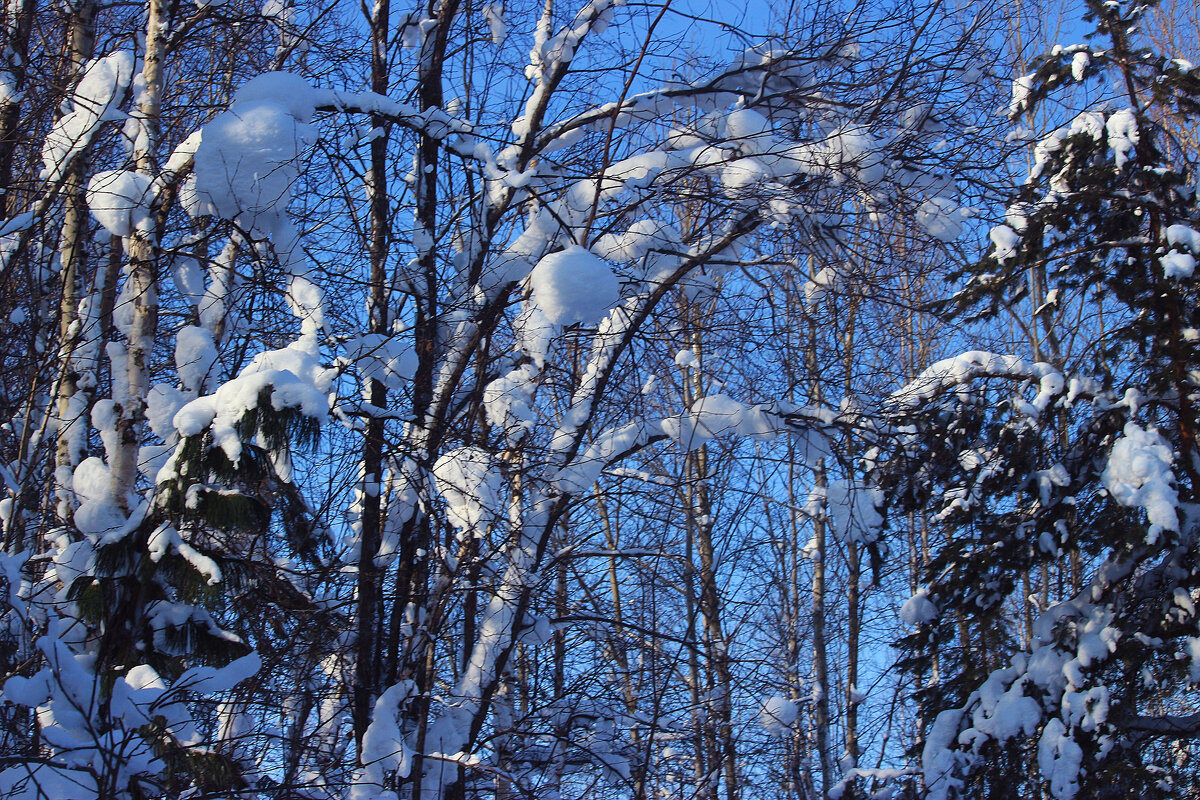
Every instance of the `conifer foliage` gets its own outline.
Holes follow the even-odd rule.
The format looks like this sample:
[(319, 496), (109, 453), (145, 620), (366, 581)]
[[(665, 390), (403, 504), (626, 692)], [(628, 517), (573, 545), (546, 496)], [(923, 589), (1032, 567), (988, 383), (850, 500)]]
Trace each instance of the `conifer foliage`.
[[(937, 364), (897, 397), (903, 429), (895, 461), (884, 467), (896, 510), (921, 508), (942, 540), (926, 570), (927, 585), (904, 607), (917, 632), (905, 639), (909, 668), (931, 680), (919, 695), (930, 722), (921, 744), (924, 788), (930, 798), (1005, 796), (1182, 798), (1196, 792), (1195, 777), (1179, 757), (1200, 732), (1190, 687), (1200, 680), (1195, 596), (1200, 596), (1200, 471), (1196, 413), (1200, 298), (1193, 276), (1200, 245), (1196, 182), (1164, 122), (1195, 125), (1200, 116), (1200, 73), (1190, 64), (1138, 48), (1136, 30), (1148, 4), (1095, 2), (1087, 6), (1095, 31), (1086, 45), (1054, 49), (1013, 85), (1013, 120), (1091, 90), (1117, 87), (1110, 100), (1084, 110), (1035, 143), (1032, 168), (955, 303), (978, 319), (995, 319), (1001, 309), (1028, 308), (1037, 322), (1056, 318), (1059, 308), (1091, 308), (1073, 331), (1043, 326), (1041, 362), (976, 352)], [(1065, 334), (1087, 342), (1071, 355), (1060, 346)]]

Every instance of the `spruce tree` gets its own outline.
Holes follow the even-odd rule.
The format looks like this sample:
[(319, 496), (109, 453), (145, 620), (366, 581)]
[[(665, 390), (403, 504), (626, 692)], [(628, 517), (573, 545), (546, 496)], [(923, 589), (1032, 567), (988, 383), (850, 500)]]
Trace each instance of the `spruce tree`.
[[(1014, 84), (1013, 119), (1054, 100), (1071, 100), (1084, 87), (1116, 90), (1114, 100), (1088, 108), (1036, 143), (1030, 176), (990, 235), (991, 245), (955, 298), (959, 315), (987, 320), (1024, 303), (1086, 302), (1101, 313), (1076, 332), (1092, 339), (1086, 355), (1066, 363), (971, 352), (937, 364), (892, 400), (898, 446), (880, 469), (891, 490), (892, 512), (925, 512), (938, 546), (926, 570), (927, 585), (903, 610), (915, 632), (902, 642), (909, 667), (929, 681), (919, 696), (927, 726), (920, 744), (924, 791), (928, 797), (1181, 797), (1198, 790), (1196, 771), (1178, 757), (1200, 733), (1193, 686), (1200, 681), (1200, 639), (1197, 627), (1200, 454), (1196, 444), (1200, 323), (1194, 269), (1200, 248), (1196, 182), (1166, 123), (1195, 125), (1200, 115), (1200, 70), (1138, 46), (1137, 27), (1152, 3), (1088, 2), (1094, 32), (1086, 45), (1054, 49)], [(1028, 297), (1032, 275), (1046, 279), (1046, 297)], [(1028, 604), (1032, 624), (1021, 630)]]

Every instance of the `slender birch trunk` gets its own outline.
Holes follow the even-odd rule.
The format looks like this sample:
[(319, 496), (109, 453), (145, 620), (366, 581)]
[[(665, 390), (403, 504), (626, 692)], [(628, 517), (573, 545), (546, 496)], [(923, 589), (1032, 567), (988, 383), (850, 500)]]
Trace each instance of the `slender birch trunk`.
[[(62, 288), (59, 309), (59, 375), (56, 395), (59, 436), (56, 443), (55, 465), (57, 469), (72, 469), (82, 460), (86, 437), (88, 403), (80, 403), (76, 396), (80, 377), (75, 356), (82, 334), (78, 312), (85, 267), (88, 210), (85, 199), (87, 160), (85, 153), (77, 157), (66, 172), (63, 185), (64, 211), (59, 244), (59, 256)], [(70, 26), (70, 69), (74, 78), (81, 76), (94, 51), (94, 5), (83, 2), (72, 16)], [(59, 489), (59, 515), (65, 518), (71, 511), (72, 499), (69, 492)], [(0, 168), (11, 170), (11, 153), (1, 156), (9, 161)]]
[[(829, 749), (830, 716), (829, 703), (829, 678), (826, 625), (826, 581), (827, 525), (823, 505), (813, 520), (813, 551), (812, 606), (814, 685), (813, 689), (815, 742), (822, 792), (828, 792), (833, 783), (833, 773)], [(816, 321), (810, 312), (808, 326), (808, 341), (805, 355), (806, 371), (809, 377), (811, 402), (818, 407), (823, 401), (823, 389), (819, 376), (818, 342)], [(815, 493), (823, 496), (828, 484), (825, 459), (819, 459), (814, 466)]]
[[(145, 402), (150, 386), (150, 369), (158, 322), (158, 209), (153, 209), (147, 227), (133, 231), (126, 244), (128, 258), (126, 280), (122, 296), (132, 307), (125, 335), (126, 341), (124, 354), (110, 347), (114, 373), (121, 372), (121, 381), (114, 380), (117, 442), (116, 452), (110, 454), (110, 466), (118, 501), (127, 512), (129, 500), (136, 488), (138, 452), (145, 415)], [(138, 172), (149, 177), (156, 175), (155, 151), (158, 144), (167, 36), (169, 32), (168, 0), (149, 0), (141, 85), (136, 99), (135, 118), (139, 126), (133, 157)]]
[[(363, 441), (361, 499), (356, 610), (356, 650), (352, 712), (354, 735), (362, 767), (362, 738), (369, 724), (373, 704), (381, 689), (383, 652), (381, 647), (382, 603), (381, 571), (376, 561), (382, 538), (382, 511), (380, 499), (384, 465), (384, 419), (373, 413), (367, 419)], [(378, 115), (372, 115), (371, 126), (382, 133), (370, 142), (370, 167), (366, 182), (369, 200), (368, 241), (369, 276), (368, 323), (370, 334), (387, 335), (390, 325), (387, 261), (389, 218), (388, 170), (389, 123)], [(371, 41), (371, 90), (380, 94), (387, 94), (389, 77), (388, 58), (390, 3), (386, 0), (378, 0), (370, 15)], [(385, 409), (388, 403), (386, 388), (380, 380), (368, 380), (367, 401), (372, 409)]]

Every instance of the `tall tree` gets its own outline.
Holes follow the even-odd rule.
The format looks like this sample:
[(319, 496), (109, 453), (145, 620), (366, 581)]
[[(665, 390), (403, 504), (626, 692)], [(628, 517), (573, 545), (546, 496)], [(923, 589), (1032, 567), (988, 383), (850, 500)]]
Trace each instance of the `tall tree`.
[[(1013, 117), (1077, 85), (1113, 81), (1121, 101), (1084, 110), (1038, 142), (1030, 177), (990, 236), (992, 247), (957, 299), (986, 318), (1024, 298), (1030, 269), (1045, 275), (1049, 297), (1085, 293), (1094, 313), (1105, 315), (1088, 362), (1067, 373), (1057, 364), (976, 352), (938, 363), (893, 398), (897, 423), (912, 424), (887, 468), (896, 510), (928, 514), (945, 537), (925, 573), (925, 587), (905, 606), (906, 620), (921, 627), (907, 642), (926, 673), (936, 658), (942, 681), (923, 691), (924, 714), (937, 715), (923, 742), (924, 785), (928, 798), (967, 797), (998, 793), (1061, 798), (1122, 796), (1179, 797), (1195, 791), (1195, 772), (1173, 756), (1198, 734), (1184, 690), (1197, 676), (1194, 660), (1197, 532), (1191, 509), (1197, 476), (1194, 364), (1196, 209), (1193, 173), (1163, 144), (1164, 118), (1196, 119), (1200, 75), (1187, 64), (1137, 47), (1133, 33), (1152, 6), (1137, 2), (1088, 4), (1096, 44), (1054, 49), (1014, 84)], [(1015, 635), (1010, 610), (1038, 603), (1020, 577), (1069, 557), (1073, 567), (1032, 622), (1032, 638)]]

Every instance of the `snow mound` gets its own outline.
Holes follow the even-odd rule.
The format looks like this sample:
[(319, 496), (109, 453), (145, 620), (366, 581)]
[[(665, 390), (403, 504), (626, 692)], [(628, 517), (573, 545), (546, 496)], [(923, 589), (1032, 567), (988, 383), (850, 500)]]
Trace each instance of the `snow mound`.
[(798, 715), (797, 704), (791, 699), (779, 696), (765, 699), (760, 707), (759, 720), (761, 725), (768, 735), (775, 737), (782, 737), (788, 734)]
[(1168, 243), (1175, 246), (1183, 246), (1189, 250), (1194, 254), (1200, 254), (1200, 233), (1186, 225), (1176, 224), (1168, 227), (1166, 232)]
[(1196, 264), (1195, 258), (1190, 254), (1171, 251), (1161, 257), (1160, 262), (1165, 277), (1178, 279), (1192, 277)]
[(1106, 125), (1109, 146), (1113, 152), (1119, 170), (1128, 162), (1131, 153), (1140, 141), (1140, 136), (1136, 118), (1132, 110), (1127, 108), (1117, 111), (1108, 118)]
[(550, 322), (556, 325), (582, 324), (595, 325), (620, 298), (620, 284), (608, 264), (583, 247), (573, 245), (565, 249), (542, 258), (536, 265), (530, 275), (531, 299)]
[(916, 220), (929, 234), (940, 241), (949, 243), (957, 239), (961, 235), (964, 221), (969, 215), (968, 211), (959, 207), (957, 203), (944, 197), (935, 197), (923, 203), (917, 210)]
[(468, 446), (445, 452), (434, 464), (433, 471), (436, 487), (446, 500), (448, 520), (461, 532), (478, 531), (490, 520), (499, 504), (501, 493), (500, 475), (492, 468), (490, 456), (483, 450)]
[(130, 51), (120, 51), (92, 61), (87, 67), (72, 96), (72, 110), (61, 117), (48, 132), (42, 152), (44, 168), (42, 178), (51, 184), (61, 180), (73, 158), (86, 147), (103, 122), (124, 117), (118, 108), (130, 83), (134, 68), (134, 54)]
[(918, 592), (907, 600), (901, 608), (900, 613), (901, 620), (905, 625), (914, 626), (927, 623), (935, 619), (938, 614), (938, 609), (935, 603), (929, 599), (927, 588), (920, 588)]
[(189, 210), (194, 215), (208, 214), (235, 221), (251, 232), (262, 234), (274, 233), (283, 225), (293, 186), (299, 176), (301, 155), (316, 141), (316, 130), (308, 121), (313, 111), (313, 89), (300, 77), (279, 73), (269, 73), (254, 79), (239, 90), (230, 109), (218, 115), (202, 129), (201, 140), (195, 154), (194, 183)]
[(214, 394), (199, 397), (183, 406), (175, 415), (172, 423), (183, 437), (195, 436), (210, 427), (213, 440), (233, 463), (238, 463), (242, 449), (242, 438), (236, 427), (246, 413), (258, 407), (264, 393), (269, 393), (271, 406), (277, 411), (287, 408), (296, 409), (305, 416), (323, 421), (328, 413), (328, 394), (333, 372), (321, 366), (315, 337), (306, 336), (286, 348), (261, 353), (235, 378), (221, 385)]
[(1178, 531), (1177, 498), (1171, 466), (1173, 460), (1171, 447), (1154, 428), (1143, 429), (1134, 422), (1125, 424), (1123, 435), (1114, 444), (1102, 477), (1103, 484), (1117, 502), (1126, 507), (1140, 507), (1145, 509), (1150, 525), (1147, 537), (1149, 543), (1154, 543), (1163, 530)]
[(884, 522), (880, 509), (884, 503), (882, 490), (853, 481), (839, 479), (831, 481), (826, 489), (826, 510), (833, 524), (835, 538), (842, 542), (873, 542), (878, 539)]
[(989, 238), (995, 246), (994, 255), (996, 260), (1002, 262), (1014, 256), (1021, 241), (1020, 235), (1012, 228), (1007, 225), (1000, 225), (990, 229)]
[(150, 178), (137, 172), (122, 170), (112, 170), (96, 173), (89, 182), (86, 195), (87, 204), (94, 217), (110, 234), (120, 237), (129, 236), (134, 230), (141, 229), (149, 219), (149, 202), (152, 198)]
[(211, 332), (201, 327), (188, 325), (181, 328), (177, 336), (175, 352), (175, 360), (180, 381), (186, 389), (196, 391), (200, 389), (218, 357)]

